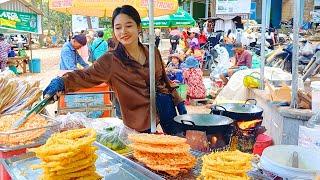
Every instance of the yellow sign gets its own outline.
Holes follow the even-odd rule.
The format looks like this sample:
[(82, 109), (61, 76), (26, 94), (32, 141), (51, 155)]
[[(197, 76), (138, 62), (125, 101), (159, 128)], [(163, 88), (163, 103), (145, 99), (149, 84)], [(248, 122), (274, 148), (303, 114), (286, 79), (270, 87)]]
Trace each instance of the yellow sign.
[[(113, 12), (115, 8), (120, 7), (124, 5), (131, 5), (135, 7), (138, 11), (141, 17), (148, 17), (148, 0), (49, 0), (49, 5), (51, 9), (61, 12), (76, 15), (92, 16), (103, 17), (111, 17)], [(176, 12), (178, 8), (178, 0), (154, 0), (154, 16), (160, 16), (170, 14), (172, 14)]]

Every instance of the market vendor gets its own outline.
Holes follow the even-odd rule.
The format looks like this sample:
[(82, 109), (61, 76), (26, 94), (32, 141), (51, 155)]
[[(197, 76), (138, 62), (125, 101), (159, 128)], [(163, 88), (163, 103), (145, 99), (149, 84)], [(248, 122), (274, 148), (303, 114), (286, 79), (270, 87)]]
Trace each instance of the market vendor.
[[(150, 132), (150, 114), (149, 69), (149, 52), (148, 47), (139, 42), (139, 34), (141, 31), (141, 19), (139, 14), (136, 9), (129, 5), (125, 5), (115, 9), (112, 18), (112, 24), (114, 36), (119, 43), (114, 51), (110, 51), (105, 54), (96, 61), (89, 68), (81, 70), (77, 70), (67, 73), (61, 77), (54, 78), (47, 88), (43, 92), (45, 96), (52, 95), (56, 95), (63, 91), (66, 93), (76, 91), (83, 88), (89, 88), (105, 82), (110, 85), (115, 92), (118, 98), (120, 104), (123, 121), (125, 125), (140, 132)], [(161, 127), (166, 134), (174, 134), (178, 131), (173, 118), (177, 115), (176, 106), (180, 115), (187, 113), (184, 103), (173, 86), (170, 82), (166, 75), (159, 50), (155, 47), (155, 71), (156, 93), (156, 104)], [(55, 101), (57, 96), (54, 96)]]
[(225, 84), (229, 83), (227, 77), (231, 77), (236, 71), (247, 69), (252, 67), (252, 57), (251, 53), (247, 50), (244, 49), (241, 43), (238, 42), (234, 44), (234, 48), (233, 49), (235, 53), (234, 58), (234, 65), (230, 68), (220, 75), (220, 77), (224, 83)]
[(87, 39), (85, 35), (75, 35), (71, 40), (70, 42), (66, 42), (63, 46), (61, 51), (60, 60), (60, 70), (74, 70), (78, 69), (77, 65), (79, 64), (83, 67), (86, 68), (89, 66), (83, 59), (76, 50), (80, 50), (79, 49), (87, 44)]

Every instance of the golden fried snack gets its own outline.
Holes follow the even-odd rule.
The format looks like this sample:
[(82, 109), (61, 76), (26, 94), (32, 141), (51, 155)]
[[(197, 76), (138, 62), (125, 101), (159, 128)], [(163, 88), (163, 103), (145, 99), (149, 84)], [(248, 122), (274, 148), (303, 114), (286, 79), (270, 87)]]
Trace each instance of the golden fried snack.
[(74, 172), (67, 174), (60, 175), (56, 175), (50, 176), (52, 175), (46, 174), (44, 175), (44, 179), (49, 179), (47, 180), (54, 178), (55, 180), (66, 179), (70, 179), (77, 178), (90, 175), (95, 173), (95, 167), (91, 167), (93, 166), (89, 167), (85, 169), (79, 170), (81, 171)]
[(186, 143), (186, 139), (173, 136), (166, 135), (144, 134), (134, 134), (129, 136), (129, 138), (133, 143), (129, 145), (133, 150), (133, 156), (139, 161), (143, 163), (148, 167), (153, 170), (158, 171), (162, 171), (172, 176), (176, 176), (181, 173), (186, 173), (195, 166), (196, 162), (196, 158), (191, 155), (189, 151), (191, 147)]
[(134, 148), (132, 149), (144, 152), (155, 153), (160, 153), (179, 154), (182, 152), (188, 152), (190, 148), (191, 147), (187, 144), (169, 145), (146, 144), (138, 143), (133, 143), (135, 144), (130, 144), (129, 147)]
[(146, 166), (154, 170), (159, 171), (180, 171), (180, 168), (176, 166), (166, 165), (156, 165), (146, 164)]
[[(94, 152), (99, 148), (95, 147), (90, 147), (82, 149), (81, 150), (81, 151), (73, 156), (67, 158), (55, 159), (51, 157), (46, 157), (45, 156), (46, 160), (50, 160), (46, 163), (43, 164), (46, 164), (42, 167), (47, 167), (47, 168), (59, 166), (66, 166), (70, 164), (71, 163), (84, 159), (88, 158), (90, 155), (94, 154)], [(58, 155), (53, 155), (56, 156)]]
[(163, 154), (149, 153), (137, 151), (136, 150), (133, 154), (133, 156), (141, 162), (148, 164), (157, 165), (165, 164), (176, 165), (183, 164), (194, 163), (196, 162), (196, 158), (191, 155), (187, 153), (177, 154)]
[(44, 173), (42, 177), (43, 180), (60, 179), (89, 179), (96, 180), (101, 178), (95, 171), (95, 163), (97, 156), (95, 153), (98, 147), (94, 147), (92, 144), (96, 137), (96, 132), (92, 129), (81, 129), (77, 130), (73, 130), (60, 133), (51, 136), (48, 140), (46, 144), (40, 147), (29, 150), (35, 152), (37, 156), (43, 161), (40, 165), (34, 166), (31, 168), (42, 168)]
[(76, 179), (77, 180), (98, 180), (102, 179), (102, 177), (95, 173), (96, 174), (92, 174), (88, 176), (83, 176)]
[(180, 170), (166, 170), (168, 171), (164, 171), (171, 176), (175, 176), (174, 177), (178, 175), (180, 172)]
[(75, 168), (79, 166), (83, 166), (89, 164), (94, 164), (95, 160), (96, 162), (97, 156), (96, 154), (92, 154), (92, 155), (89, 156), (91, 157), (88, 157), (79, 161), (74, 162), (66, 165), (67, 166), (58, 166), (53, 168), (49, 168), (49, 171), (60, 171), (64, 170), (71, 169)]
[[(11, 128), (15, 121), (16, 121), (24, 115), (25, 114), (21, 112), (11, 115), (1, 116), (0, 119), (0, 132), (6, 132), (11, 133), (30, 129), (43, 127), (47, 125), (48, 121), (42, 116), (37, 114), (29, 117), (24, 124), (21, 125), (18, 129), (14, 130), (11, 129)], [(33, 143), (34, 140), (38, 138), (44, 134), (46, 130), (45, 128), (41, 128), (36, 130), (23, 132), (7, 135), (0, 135), (0, 144), (3, 144), (7, 146), (24, 145), (28, 144)]]
[(164, 135), (150, 134), (143, 133), (141, 134), (130, 134), (128, 137), (129, 140), (135, 143), (155, 144), (170, 145), (176, 145), (186, 143), (187, 140), (184, 138), (173, 136), (168, 135)]
[(249, 179), (249, 178), (246, 174), (246, 172), (250, 170), (252, 168), (251, 165), (251, 161), (253, 157), (253, 155), (240, 152), (241, 151), (225, 151), (223, 152), (218, 152), (209, 154), (202, 157), (203, 163), (200, 179), (240, 179), (238, 180), (245, 179)]
[[(44, 157), (50, 155), (54, 155), (63, 153), (72, 152), (78, 150), (82, 150), (80, 149), (91, 144), (95, 141), (96, 133), (93, 129), (80, 129), (79, 131), (82, 133), (77, 133), (78, 129), (77, 130), (73, 130), (62, 132), (64, 133), (55, 134), (50, 138), (48, 140), (46, 144), (38, 148), (32, 149), (30, 149), (38, 155), (36, 156)], [(64, 143), (63, 139), (67, 139), (65, 140), (69, 143)], [(74, 139), (74, 137), (79, 137), (78, 139)], [(72, 134), (74, 133), (75, 135)]]

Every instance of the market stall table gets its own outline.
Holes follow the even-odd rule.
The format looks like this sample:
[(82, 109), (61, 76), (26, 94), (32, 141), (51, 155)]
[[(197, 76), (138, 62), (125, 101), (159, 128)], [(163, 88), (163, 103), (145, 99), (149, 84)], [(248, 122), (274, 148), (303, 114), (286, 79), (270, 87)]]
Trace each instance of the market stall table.
[[(154, 180), (163, 179), (158, 175), (136, 163), (116, 153), (102, 145), (98, 143), (93, 144), (99, 148), (97, 152), (98, 156), (96, 163), (96, 171), (106, 179), (111, 179), (119, 180), (117, 179), (126, 180), (130, 180), (134, 179), (145, 180), (152, 179)], [(13, 180), (25, 180), (38, 179), (42, 173), (42, 170), (40, 169), (33, 170), (30, 165), (39, 164), (40, 160), (36, 157), (34, 153), (28, 153), (8, 159), (1, 159), (2, 164), (9, 173)]]
[(27, 64), (29, 63), (30, 59), (28, 56), (23, 56), (25, 57), (19, 56), (15, 56), (17, 57), (10, 57), (9, 56), (8, 61), (7, 63), (9, 67), (11, 65), (22, 68), (22, 72), (25, 73), (27, 72)]

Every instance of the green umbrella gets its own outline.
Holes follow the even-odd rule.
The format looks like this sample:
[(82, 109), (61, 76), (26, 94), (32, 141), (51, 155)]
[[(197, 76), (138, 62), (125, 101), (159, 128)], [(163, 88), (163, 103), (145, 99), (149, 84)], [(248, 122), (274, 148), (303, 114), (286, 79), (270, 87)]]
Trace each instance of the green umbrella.
[[(154, 26), (160, 28), (181, 27), (190, 27), (195, 25), (195, 21), (189, 13), (185, 11), (181, 8), (178, 8), (177, 12), (174, 14), (157, 17), (154, 18)], [(143, 28), (147, 28), (149, 25), (149, 19), (147, 18), (143, 18), (142, 21), (142, 26)]]

